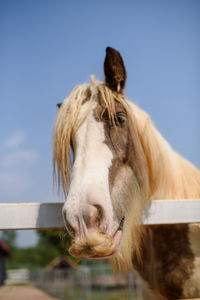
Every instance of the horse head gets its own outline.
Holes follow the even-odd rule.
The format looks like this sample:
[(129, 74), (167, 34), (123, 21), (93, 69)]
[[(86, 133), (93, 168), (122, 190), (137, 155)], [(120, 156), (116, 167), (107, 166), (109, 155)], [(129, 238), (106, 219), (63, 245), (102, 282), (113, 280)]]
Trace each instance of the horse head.
[[(81, 85), (74, 89), (67, 99), (60, 105), (55, 124), (54, 141), (54, 175), (57, 169), (58, 180), (61, 184), (66, 195), (66, 201), (63, 208), (63, 214), (66, 227), (73, 238), (73, 242), (69, 252), (74, 256), (80, 258), (84, 257), (95, 258), (114, 257), (118, 255), (129, 257), (132, 250), (130, 239), (134, 239), (134, 246), (136, 250), (139, 245), (139, 222), (144, 201), (148, 192), (148, 180), (147, 163), (143, 144), (141, 138), (141, 129), (138, 123), (145, 123), (139, 119), (149, 119), (147, 115), (140, 117), (134, 115), (132, 104), (126, 100), (123, 91), (126, 80), (126, 72), (123, 60), (119, 52), (108, 46), (104, 64), (105, 82), (99, 82), (93, 77), (91, 83)], [(70, 148), (73, 153), (73, 163), (70, 152)]]

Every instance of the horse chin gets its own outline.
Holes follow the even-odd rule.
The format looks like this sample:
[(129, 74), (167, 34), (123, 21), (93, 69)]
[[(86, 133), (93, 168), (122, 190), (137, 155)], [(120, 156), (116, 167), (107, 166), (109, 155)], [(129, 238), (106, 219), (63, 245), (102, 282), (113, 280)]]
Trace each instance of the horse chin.
[(121, 240), (122, 232), (122, 230), (117, 230), (113, 237), (109, 235), (103, 234), (97, 232), (93, 232), (88, 236), (84, 238), (77, 238), (73, 241), (71, 246), (69, 250), (69, 253), (73, 256), (79, 259), (86, 257), (86, 258), (95, 259), (104, 259), (109, 258), (117, 252), (119, 248)]
[(121, 241), (122, 237), (122, 230), (118, 230), (115, 234), (113, 238), (113, 246), (114, 248), (112, 253), (106, 256), (94, 256), (90, 257), (90, 259), (94, 259), (98, 260), (103, 259), (108, 259), (110, 258), (119, 251)]

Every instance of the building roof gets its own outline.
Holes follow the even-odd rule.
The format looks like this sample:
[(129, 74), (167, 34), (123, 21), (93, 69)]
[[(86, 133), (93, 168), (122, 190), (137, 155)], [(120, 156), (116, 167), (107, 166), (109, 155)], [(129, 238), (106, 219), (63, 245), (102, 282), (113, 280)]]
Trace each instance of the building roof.
[(49, 271), (51, 270), (58, 269), (71, 269), (69, 268), (75, 269), (77, 267), (75, 262), (68, 256), (60, 256), (56, 258), (47, 265), (45, 269)]

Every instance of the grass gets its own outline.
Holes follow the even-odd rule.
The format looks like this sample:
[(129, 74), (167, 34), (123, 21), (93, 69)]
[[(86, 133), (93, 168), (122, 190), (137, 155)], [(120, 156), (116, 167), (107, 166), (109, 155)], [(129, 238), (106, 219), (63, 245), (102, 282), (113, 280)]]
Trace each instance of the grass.
[(54, 287), (54, 288), (51, 292), (48, 288), (48, 292), (57, 297), (64, 300), (103, 300), (121, 300), (121, 299), (125, 300), (129, 300), (130, 298), (130, 291), (128, 288), (118, 289), (114, 289), (110, 290), (103, 288), (105, 289), (91, 289), (87, 291), (85, 289), (85, 291), (81, 288), (78, 287), (74, 289), (75, 288), (65, 287)]

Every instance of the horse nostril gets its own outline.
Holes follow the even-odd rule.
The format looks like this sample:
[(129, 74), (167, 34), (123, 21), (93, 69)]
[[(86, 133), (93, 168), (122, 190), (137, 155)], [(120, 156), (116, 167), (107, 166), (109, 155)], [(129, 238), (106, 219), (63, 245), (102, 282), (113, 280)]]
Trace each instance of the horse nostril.
[(95, 206), (97, 210), (96, 219), (100, 226), (101, 221), (103, 218), (103, 210), (101, 206), (99, 205), (94, 205), (94, 208)]
[(87, 227), (89, 228), (96, 227), (100, 227), (103, 217), (103, 208), (99, 205), (93, 205), (89, 204), (87, 205), (86, 205), (83, 211), (83, 215), (84, 221)]

